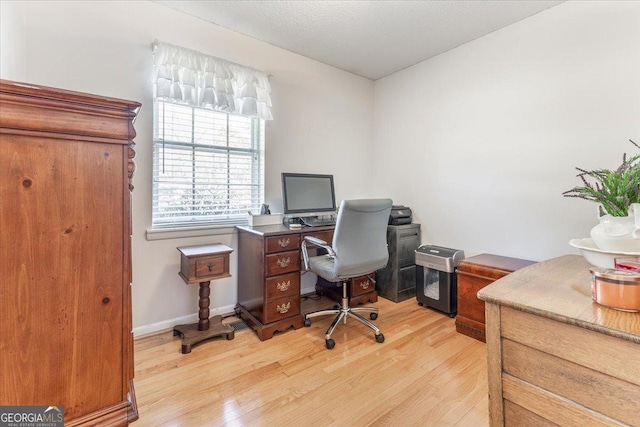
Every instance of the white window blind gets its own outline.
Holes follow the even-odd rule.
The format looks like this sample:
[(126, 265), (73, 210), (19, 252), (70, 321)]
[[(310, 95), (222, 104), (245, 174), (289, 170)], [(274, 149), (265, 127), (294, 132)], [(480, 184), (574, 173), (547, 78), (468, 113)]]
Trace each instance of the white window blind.
[(264, 199), (264, 120), (218, 112), (212, 110), (156, 99), (154, 103), (153, 228), (215, 224), (231, 224), (245, 221), (249, 210), (257, 212)]
[(265, 73), (191, 50), (156, 41), (153, 45), (154, 57), (154, 102), (152, 228), (230, 224), (246, 222), (247, 211), (258, 211), (264, 200), (264, 120), (272, 120), (269, 79)]

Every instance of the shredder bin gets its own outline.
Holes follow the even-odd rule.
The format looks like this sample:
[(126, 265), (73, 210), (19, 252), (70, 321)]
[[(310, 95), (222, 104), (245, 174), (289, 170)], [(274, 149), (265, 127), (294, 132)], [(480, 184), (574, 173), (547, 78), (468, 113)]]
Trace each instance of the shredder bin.
[(457, 311), (457, 284), (455, 270), (460, 262), (464, 257), (464, 251), (432, 245), (423, 245), (415, 250), (416, 264), (416, 296), (418, 304), (441, 311), (453, 318)]

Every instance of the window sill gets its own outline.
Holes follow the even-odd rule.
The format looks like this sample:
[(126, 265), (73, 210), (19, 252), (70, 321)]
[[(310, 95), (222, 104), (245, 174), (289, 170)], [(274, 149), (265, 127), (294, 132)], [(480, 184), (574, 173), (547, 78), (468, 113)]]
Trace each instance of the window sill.
[(230, 224), (218, 225), (187, 227), (165, 228), (150, 228), (146, 230), (146, 240), (150, 241), (180, 238), (196, 237), (231, 234), (236, 232), (235, 225), (246, 225), (248, 222), (239, 222)]

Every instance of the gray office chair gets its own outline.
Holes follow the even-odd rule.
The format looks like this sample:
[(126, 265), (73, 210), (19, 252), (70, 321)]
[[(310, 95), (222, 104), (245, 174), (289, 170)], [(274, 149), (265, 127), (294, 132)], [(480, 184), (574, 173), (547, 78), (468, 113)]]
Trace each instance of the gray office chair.
[[(393, 201), (389, 199), (363, 199), (361, 200), (346, 200), (341, 203), (338, 214), (332, 244), (313, 237), (305, 237), (302, 248), (305, 269), (313, 272), (331, 282), (342, 283), (342, 303), (335, 308), (313, 312), (305, 315), (304, 326), (311, 326), (310, 318), (324, 315), (337, 314), (325, 335), (327, 349), (331, 349), (336, 345), (331, 335), (341, 319), (346, 324), (347, 317), (352, 317), (375, 331), (375, 340), (380, 343), (384, 342), (384, 337), (379, 328), (359, 313), (368, 312), (372, 321), (377, 318), (378, 309), (373, 307), (348, 307), (348, 279), (366, 275), (373, 275), (375, 271), (385, 267), (389, 257), (386, 238), (387, 225)], [(328, 253), (321, 255), (308, 257), (307, 243), (323, 248)]]

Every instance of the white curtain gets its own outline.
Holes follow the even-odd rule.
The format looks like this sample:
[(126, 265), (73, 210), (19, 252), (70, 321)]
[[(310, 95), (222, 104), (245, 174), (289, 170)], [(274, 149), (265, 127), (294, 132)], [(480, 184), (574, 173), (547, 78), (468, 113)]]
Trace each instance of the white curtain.
[(167, 99), (193, 106), (209, 108), (218, 111), (268, 120), (272, 120), (270, 95), (271, 89), (268, 77), (265, 73), (195, 51), (156, 41), (153, 45), (154, 57), (154, 97)]

